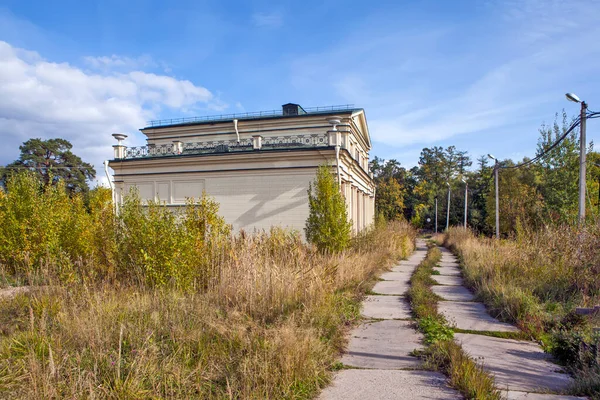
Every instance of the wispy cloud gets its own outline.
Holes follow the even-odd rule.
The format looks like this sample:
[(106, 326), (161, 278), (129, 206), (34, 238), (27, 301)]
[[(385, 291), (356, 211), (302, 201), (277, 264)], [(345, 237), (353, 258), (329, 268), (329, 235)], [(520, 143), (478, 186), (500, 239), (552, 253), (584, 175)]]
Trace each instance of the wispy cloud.
[(591, 96), (593, 82), (583, 82), (580, 77), (593, 75), (600, 67), (600, 42), (590, 39), (600, 36), (600, 26), (594, 22), (597, 14), (590, 11), (591, 3), (600, 3), (575, 0), (568, 2), (532, 0), (506, 3), (500, 0), (489, 2), (488, 14), (471, 26), (441, 23), (436, 30), (417, 32), (409, 28), (402, 28), (402, 23), (387, 28), (383, 22), (377, 31), (357, 27), (356, 35), (315, 54), (296, 58), (291, 65), (291, 81), (299, 91), (311, 92), (318, 87), (332, 92), (332, 98), (364, 107), (367, 111), (371, 134), (376, 144), (376, 153), (387, 157), (402, 153), (410, 145), (418, 155), (419, 146), (431, 146), (463, 135), (481, 133), (480, 142), (491, 133), (506, 145), (525, 134), (530, 134), (534, 151), (538, 125), (565, 105), (563, 92), (584, 87)]
[(280, 28), (283, 24), (283, 16), (281, 12), (257, 12), (252, 15), (252, 20), (255, 26), (259, 27), (270, 28)]
[(53, 62), (44, 59), (37, 53), (16, 48), (0, 40), (0, 136), (5, 139), (0, 151), (0, 163), (6, 163), (16, 158), (19, 144), (32, 137), (48, 138), (57, 137), (68, 139), (74, 144), (74, 151), (85, 159), (94, 163), (97, 171), (101, 171), (101, 160), (111, 157), (112, 132), (125, 132), (132, 135), (131, 144), (142, 143), (143, 139), (135, 132), (145, 125), (147, 120), (157, 117), (162, 109), (184, 109), (192, 112), (198, 108), (222, 107), (223, 103), (214, 97), (210, 91), (189, 81), (142, 71), (99, 73), (90, 73), (70, 64)]

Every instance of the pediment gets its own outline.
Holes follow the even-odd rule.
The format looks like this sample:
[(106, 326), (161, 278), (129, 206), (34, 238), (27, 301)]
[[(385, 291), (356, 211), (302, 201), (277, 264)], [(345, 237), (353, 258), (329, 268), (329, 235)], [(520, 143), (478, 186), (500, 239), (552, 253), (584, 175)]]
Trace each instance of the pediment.
[(369, 150), (372, 148), (372, 144), (371, 140), (368, 126), (364, 110), (359, 110), (352, 113), (351, 117), (358, 132), (358, 133), (366, 145)]

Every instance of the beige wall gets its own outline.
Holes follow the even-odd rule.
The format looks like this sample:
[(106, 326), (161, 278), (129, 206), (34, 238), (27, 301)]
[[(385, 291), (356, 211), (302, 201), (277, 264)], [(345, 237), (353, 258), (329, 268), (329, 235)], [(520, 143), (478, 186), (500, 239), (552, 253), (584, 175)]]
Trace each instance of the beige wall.
[[(307, 188), (313, 179), (318, 166), (327, 163), (333, 167), (337, 166), (334, 144), (342, 145), (339, 154), (339, 171), (349, 216), (353, 222), (353, 231), (357, 233), (372, 223), (374, 207), (374, 184), (368, 173), (368, 162), (370, 142), (363, 111), (340, 116), (339, 132), (330, 130), (332, 127), (325, 116), (239, 121), (240, 139), (245, 140), (258, 133), (265, 139), (272, 136), (291, 136), (303, 134), (316, 134), (329, 140), (323, 146), (308, 149), (255, 151), (221, 154), (173, 155), (168, 157), (118, 158), (110, 162), (110, 166), (115, 172), (115, 183), (118, 202), (132, 186), (137, 186), (143, 199), (165, 201), (168, 205), (177, 206), (184, 204), (186, 197), (199, 197), (204, 190), (220, 204), (220, 214), (237, 230), (269, 229), (273, 224), (303, 232), (308, 212)], [(169, 145), (175, 139), (185, 143), (201, 143), (216, 140), (233, 140), (236, 136), (231, 122), (220, 122), (212, 124), (204, 124), (142, 129), (149, 143)]]
[(269, 229), (272, 225), (302, 230), (308, 215), (308, 207), (307, 192), (309, 183), (314, 179), (315, 171), (303, 169), (298, 171), (272, 172), (248, 172), (232, 174), (215, 173), (211, 174), (195, 174), (182, 178), (176, 174), (170, 176), (150, 177), (122, 185), (122, 193), (127, 193), (130, 187), (137, 186), (143, 200), (160, 200), (171, 205), (185, 205), (185, 197), (200, 198), (203, 190), (220, 204), (220, 213), (236, 230), (243, 229), (250, 231), (257, 229)]

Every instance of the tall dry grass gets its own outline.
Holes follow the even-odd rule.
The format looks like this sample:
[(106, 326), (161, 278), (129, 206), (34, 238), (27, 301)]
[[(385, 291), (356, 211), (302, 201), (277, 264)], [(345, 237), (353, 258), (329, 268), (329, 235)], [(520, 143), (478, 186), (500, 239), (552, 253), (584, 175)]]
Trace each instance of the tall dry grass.
[(593, 326), (600, 326), (600, 319), (582, 317), (574, 312), (575, 307), (590, 307), (600, 304), (600, 225), (590, 224), (582, 227), (564, 226), (547, 226), (539, 230), (519, 229), (515, 238), (508, 240), (497, 240), (475, 236), (469, 231), (459, 228), (450, 229), (444, 242), (459, 255), (463, 266), (463, 273), (467, 283), (486, 304), (493, 314), (506, 321), (513, 322), (532, 337), (541, 341), (549, 351), (570, 368), (577, 381), (575, 392), (600, 399), (600, 335), (593, 333)]
[[(182, 216), (174, 217), (158, 204), (144, 210), (134, 201), (126, 205), (119, 219), (112, 215), (110, 204), (104, 208), (85, 199), (60, 197), (60, 204), (46, 198), (49, 190), (27, 191), (36, 200), (46, 201), (47, 227), (59, 227), (43, 237), (21, 234), (36, 231), (28, 222), (42, 217), (36, 209), (22, 214), (7, 199), (32, 208), (16, 191), (0, 194), (0, 213), (13, 219), (3, 232), (12, 232), (11, 243), (0, 237), (0, 263), (5, 283), (45, 283), (42, 288), (11, 298), (0, 298), (0, 397), (7, 398), (310, 398), (325, 384), (343, 343), (345, 328), (359, 317), (359, 301), (377, 271), (412, 252), (415, 232), (408, 224), (398, 223), (378, 227), (358, 237), (347, 252), (326, 256), (305, 245), (297, 234), (279, 229), (253, 235), (230, 236), (209, 199), (188, 206)], [(73, 227), (95, 233), (82, 236), (80, 249), (64, 246)], [(63, 204), (82, 203), (76, 218), (68, 214), (74, 209)]]

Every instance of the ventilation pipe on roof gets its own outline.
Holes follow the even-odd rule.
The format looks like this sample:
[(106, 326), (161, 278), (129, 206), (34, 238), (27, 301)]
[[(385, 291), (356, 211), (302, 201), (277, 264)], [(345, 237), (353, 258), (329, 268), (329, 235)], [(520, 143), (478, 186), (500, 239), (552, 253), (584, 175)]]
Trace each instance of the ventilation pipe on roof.
[(234, 126), (236, 133), (237, 137), (237, 141), (238, 143), (240, 142), (240, 138), (238, 128), (238, 119), (233, 119)]
[(105, 159), (104, 164), (104, 168), (106, 176), (109, 186), (111, 190), (112, 199), (114, 208), (115, 208), (115, 214), (117, 211), (117, 207), (115, 195), (115, 191), (114, 184), (112, 180), (108, 169), (109, 165), (109, 161)]

